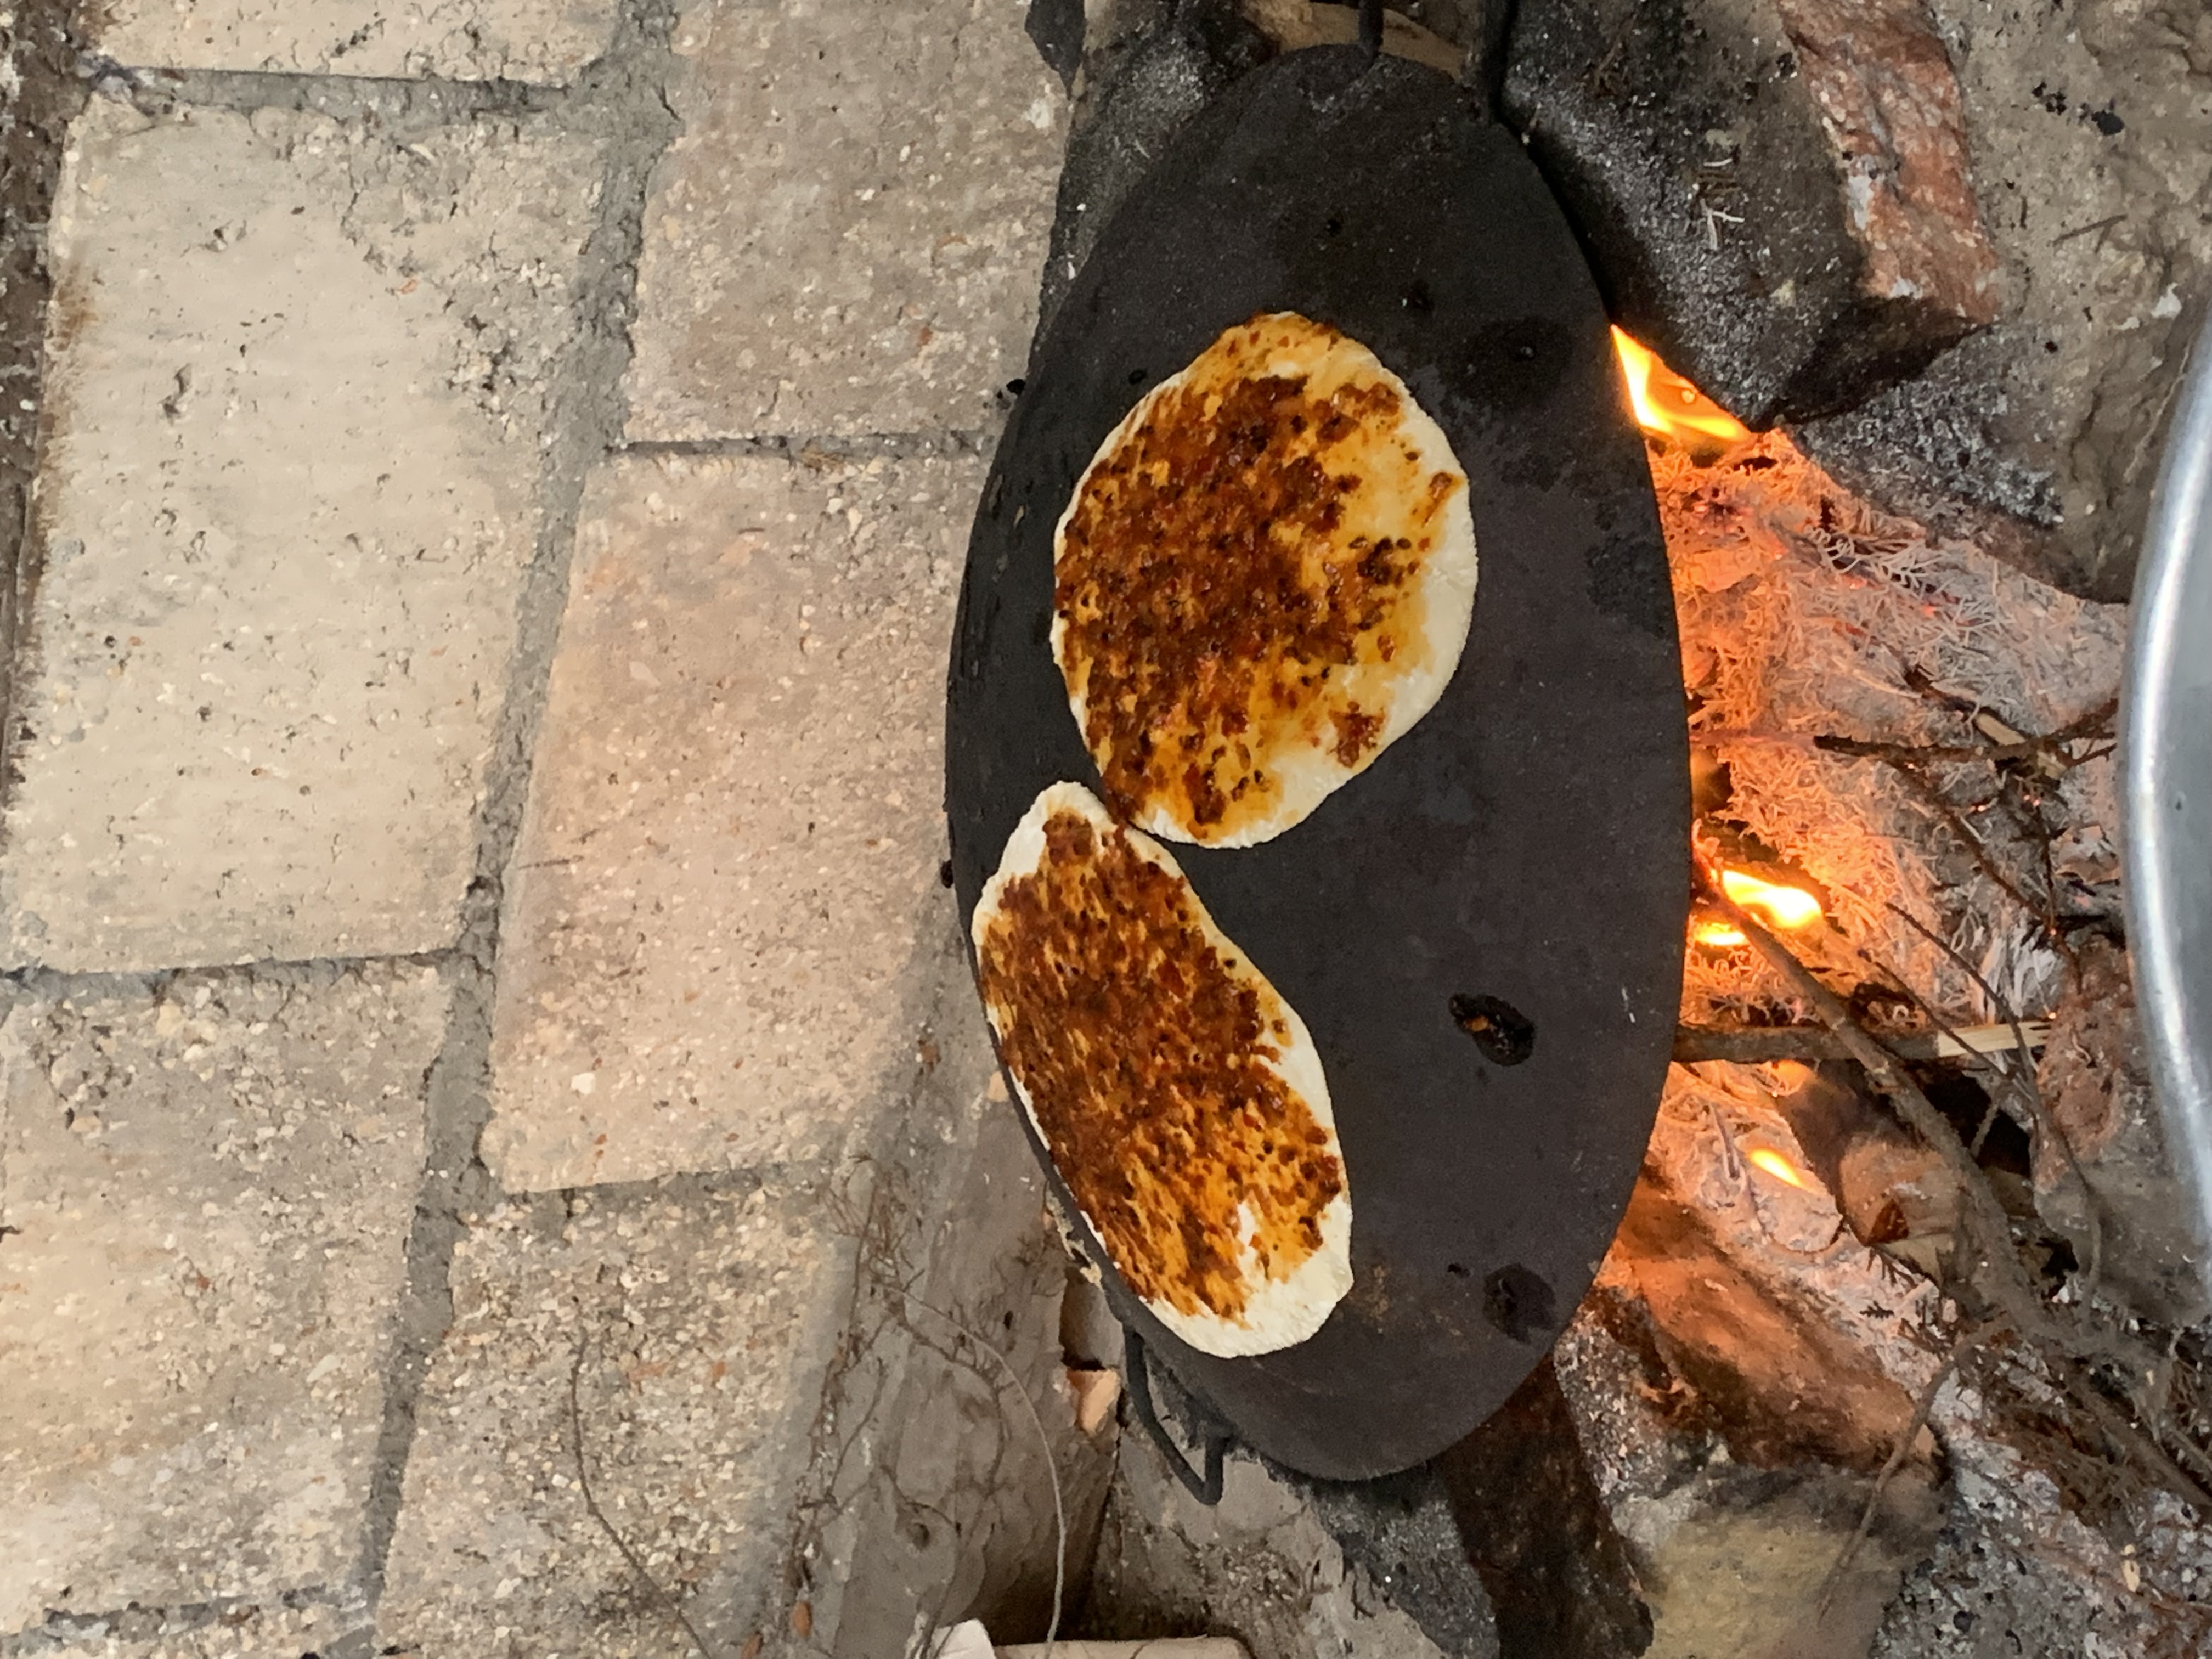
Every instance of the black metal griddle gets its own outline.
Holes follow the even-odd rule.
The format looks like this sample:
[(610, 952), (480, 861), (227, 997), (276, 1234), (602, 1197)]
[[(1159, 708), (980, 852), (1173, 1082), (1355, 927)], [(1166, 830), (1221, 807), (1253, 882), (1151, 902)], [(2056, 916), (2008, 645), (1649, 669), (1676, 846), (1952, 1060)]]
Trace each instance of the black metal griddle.
[[(1188, 126), (1116, 216), (1042, 344), (998, 453), (973, 531), (949, 683), (947, 794), (956, 888), (964, 924), (1019, 817), (1053, 781), (1098, 785), (1048, 648), (1054, 526), (1097, 445), (1141, 395), (1255, 312), (1291, 308), (1334, 325), (1376, 351), (1444, 428), (1469, 477), (1480, 568), (1471, 639), (1447, 694), (1422, 721), (1297, 829), (1251, 850), (1171, 849), (1214, 918), (1305, 1018), (1325, 1066), (1352, 1188), (1353, 1289), (1315, 1338), (1276, 1354), (1224, 1361), (1174, 1339), (1109, 1271), (1108, 1293), (1122, 1322), (1247, 1443), (1297, 1471), (1352, 1480), (1409, 1468), (1462, 1437), (1508, 1398), (1568, 1321), (1617, 1229), (1652, 1126), (1677, 1011), (1687, 893), (1688, 764), (1674, 611), (1646, 460), (1623, 394), (1600, 299), (1568, 228), (1522, 147), (1434, 70), (1340, 46), (1294, 52), (1249, 76)], [(1528, 1055), (1472, 1039), (1458, 1016), (1500, 1004), (1534, 1028)]]

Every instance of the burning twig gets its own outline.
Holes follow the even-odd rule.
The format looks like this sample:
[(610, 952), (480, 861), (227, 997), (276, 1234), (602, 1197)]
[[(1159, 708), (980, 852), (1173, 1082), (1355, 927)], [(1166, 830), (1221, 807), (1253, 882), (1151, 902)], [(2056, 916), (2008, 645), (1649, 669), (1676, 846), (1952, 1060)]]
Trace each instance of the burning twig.
[[(2009, 1222), (1985, 1175), (1955, 1132), (1899, 1061), (1855, 1020), (1839, 998), (1700, 868), (1698, 872), (1704, 902), (1735, 922), (1750, 943), (1812, 1007), (1891, 1101), (1908, 1126), (1949, 1165), (1960, 1188), (1963, 1231), (1978, 1265), (1968, 1267), (1972, 1284), (2024, 1338), (2033, 1342), (2068, 1394), (2087, 1411), (2121, 1454), (2202, 1512), (2212, 1513), (2212, 1492), (2175, 1462), (2156, 1439), (2120, 1413), (2079, 1360), (2115, 1359), (2139, 1375), (2154, 1370), (2155, 1355), (2137, 1354), (2142, 1346), (2111, 1333), (2099, 1333), (2050, 1307), (2038, 1291), (2014, 1245)], [(2212, 1460), (2191, 1444), (2184, 1454), (2212, 1478)]]

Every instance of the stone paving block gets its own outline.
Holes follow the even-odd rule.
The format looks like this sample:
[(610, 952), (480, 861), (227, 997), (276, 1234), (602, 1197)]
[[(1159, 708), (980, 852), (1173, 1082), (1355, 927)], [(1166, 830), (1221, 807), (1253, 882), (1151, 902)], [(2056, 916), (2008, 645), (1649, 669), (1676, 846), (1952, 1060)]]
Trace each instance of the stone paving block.
[(295, 1593), (263, 1602), (203, 1604), (179, 1609), (131, 1608), (96, 1618), (61, 1620), (16, 1637), (0, 1636), (0, 1659), (303, 1659), (303, 1656), (326, 1655), (343, 1643), (357, 1650), (370, 1632), (365, 1607), (355, 1595), (335, 1599)]
[(994, 420), (994, 397), (1024, 368), (1063, 139), (1066, 94), (1022, 30), (1028, 0), (911, 0), (892, 7), (860, 0), (694, 0), (676, 25), (675, 46), (684, 64), (669, 94), (686, 128), (657, 167), (647, 212), (629, 394), (633, 438), (679, 439), (769, 434), (808, 435), (977, 429)]
[(494, 1035), (495, 1115), (483, 1139), (485, 1159), (511, 1191), (835, 1156), (914, 1067), (923, 1014), (907, 1006), (908, 963), (954, 934), (951, 905), (936, 881), (943, 856), (941, 701), (959, 564), (982, 468), (974, 459), (801, 465), (769, 459), (625, 459), (607, 465), (589, 489), (524, 826), (510, 880)]
[(380, 1376), (420, 1177), (423, 1078), (443, 1036), (447, 994), (434, 969), (412, 966), (270, 979), (219, 974), (18, 1001), (0, 1032), (5, 1062), (4, 1122), (0, 1122), (0, 1632), (64, 1616), (262, 1595), (343, 1580), (356, 1567), (382, 1408)]
[(93, 970), (423, 951), (450, 944), (474, 859), (473, 816), (507, 670), (520, 575), (534, 549), (544, 399), (571, 322), (569, 283), (595, 192), (592, 150), (580, 142), (467, 125), (400, 136), (302, 114), (192, 110), (151, 122), (126, 106), (96, 101), (74, 132), (56, 215), (45, 456), (37, 489), (45, 568), (26, 609), (32, 647), (15, 693), (13, 789), (0, 864), (4, 963)]
[(633, 1188), (508, 1206), (471, 1225), (453, 1261), (454, 1320), (426, 1383), (379, 1621), (383, 1650), (427, 1657), (523, 1653), (533, 1659), (675, 1659), (691, 1651), (684, 1632), (666, 1619), (586, 1508), (574, 1436), (581, 1424), (585, 1477), (602, 1511), (665, 1590), (682, 1598), (716, 1650), (735, 1654), (780, 1575), (792, 1528), (787, 1511), (809, 1456), (809, 1434), (848, 1301), (851, 1249), (835, 1238), (835, 1194), (802, 1188), (732, 1186), (714, 1191), (681, 1179), (665, 1189)]
[(95, 50), (125, 65), (164, 68), (388, 76), (434, 76), (470, 80), (499, 79), (565, 85), (607, 47), (617, 18), (612, 0), (111, 0), (94, 14)]

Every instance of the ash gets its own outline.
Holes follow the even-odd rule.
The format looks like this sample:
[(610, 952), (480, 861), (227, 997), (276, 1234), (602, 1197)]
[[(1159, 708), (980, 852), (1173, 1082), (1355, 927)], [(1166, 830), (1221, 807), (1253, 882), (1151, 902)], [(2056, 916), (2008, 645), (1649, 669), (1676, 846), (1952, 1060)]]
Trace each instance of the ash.
[[(2075, 1424), (2031, 1353), (2004, 1350), (1945, 1372), (1960, 1310), (1894, 1249), (1866, 1245), (1820, 1182), (1797, 1188), (1765, 1176), (1748, 1158), (1762, 1147), (1808, 1167), (1780, 1099), (1780, 1066), (1676, 1067), (1628, 1223), (1554, 1358), (1595, 1480), (1632, 1555), (1658, 1627), (1653, 1652), (1725, 1651), (1731, 1626), (1699, 1592), (1714, 1580), (1803, 1652), (1867, 1654), (1873, 1659), (2080, 1654), (2087, 1659), (2199, 1655), (2211, 1644), (2212, 1536), (2177, 1498), (2127, 1483)], [(1806, 1620), (1869, 1505), (1875, 1473), (1914, 1424), (1913, 1403), (1941, 1376), (1931, 1412), (1888, 1486), (1828, 1619)], [(1731, 1528), (1758, 1540), (1755, 1562), (1715, 1560), (1714, 1536)]]
[[(1655, 440), (1651, 467), (1668, 540), (1695, 743), (1725, 776), (1728, 794), (1706, 814), (1705, 835), (1735, 833), (1819, 884), (1840, 936), (1826, 939), (1829, 965), (1869, 976), (1863, 951), (1964, 1024), (2002, 1018), (1987, 993), (1894, 913), (1903, 908), (1945, 937), (2016, 1010), (2044, 1009), (2057, 996), (2071, 931), (2117, 918), (2118, 812), (2110, 753), (2029, 780), (2008, 780), (1985, 765), (1928, 763), (1917, 773), (1978, 836), (1983, 857), (1959, 842), (1898, 766), (1823, 751), (1815, 740), (1839, 736), (1911, 748), (1987, 745), (1994, 729), (2028, 737), (2059, 731), (2115, 696), (2125, 636), (2125, 610), (2062, 594), (1984, 554), (1868, 507), (1777, 434), (1765, 434), (1703, 465), (1674, 446)], [(1725, 1018), (1788, 1000), (1748, 954), (1693, 952), (1685, 1018)]]

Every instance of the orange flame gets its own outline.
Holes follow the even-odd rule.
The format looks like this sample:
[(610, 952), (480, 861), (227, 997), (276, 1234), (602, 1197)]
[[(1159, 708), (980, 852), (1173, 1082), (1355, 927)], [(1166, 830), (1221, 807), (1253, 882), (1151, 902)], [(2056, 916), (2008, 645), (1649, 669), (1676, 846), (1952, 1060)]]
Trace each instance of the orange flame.
[(1721, 873), (1721, 884), (1729, 898), (1778, 928), (1790, 930), (1802, 929), (1821, 919), (1824, 911), (1817, 896), (1802, 889), (1770, 883), (1744, 872), (1724, 869)]
[[(1720, 873), (1721, 886), (1729, 898), (1776, 929), (1791, 931), (1806, 927), (1822, 918), (1824, 912), (1820, 900), (1812, 893), (1796, 887), (1771, 883), (1741, 871), (1724, 869)], [(1728, 920), (1710, 917), (1694, 923), (1692, 933), (1693, 943), (1717, 949), (1731, 949), (1748, 944), (1747, 934)]]
[(1760, 1147), (1747, 1152), (1748, 1161), (1761, 1170), (1788, 1185), (1803, 1190), (1810, 1190), (1809, 1184), (1792, 1164), (1778, 1152)]
[(1640, 425), (1649, 433), (1673, 439), (1688, 447), (1693, 437), (1729, 447), (1750, 437), (1750, 431), (1681, 377), (1673, 373), (1655, 354), (1615, 326), (1611, 332), (1621, 362), (1633, 410)]

